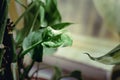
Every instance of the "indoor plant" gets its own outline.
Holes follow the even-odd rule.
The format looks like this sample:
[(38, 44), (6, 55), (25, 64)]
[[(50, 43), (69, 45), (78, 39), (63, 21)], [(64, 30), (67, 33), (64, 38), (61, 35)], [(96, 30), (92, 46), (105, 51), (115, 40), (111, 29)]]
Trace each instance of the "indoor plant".
[[(55, 0), (31, 0), (31, 2), (27, 5), (25, 5), (21, 2), (23, 1), (16, 0), (16, 2), (20, 4), (25, 10), (19, 18), (14, 22), (12, 22), (12, 19), (8, 19), (8, 11), (10, 0), (1, 0), (0, 3), (0, 80), (8, 80), (20, 80), (29, 79), (28, 77), (28, 73), (35, 62), (42, 62), (42, 58), (43, 54), (46, 49), (50, 51), (52, 50), (56, 51), (57, 48), (61, 46), (68, 46), (72, 45), (72, 39), (67, 35), (66, 30), (63, 29), (72, 23), (65, 23), (61, 22), (61, 16), (57, 8), (57, 1)], [(26, 67), (24, 67), (23, 62), (22, 63), (25, 54), (29, 54), (30, 58), (31, 56), (32, 61), (30, 65)], [(24, 18), (24, 26), (22, 29), (18, 30), (17, 31), (16, 26), (22, 18), (23, 20)]]

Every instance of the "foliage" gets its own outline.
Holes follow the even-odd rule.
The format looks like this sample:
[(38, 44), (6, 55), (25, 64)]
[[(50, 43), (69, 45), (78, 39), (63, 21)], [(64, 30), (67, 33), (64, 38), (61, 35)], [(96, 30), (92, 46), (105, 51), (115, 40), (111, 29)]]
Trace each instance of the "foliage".
[[(25, 10), (15, 22), (15, 23), (8, 21), (8, 23), (7, 24), (8, 12), (8, 3), (10, 6), (9, 1), (10, 0), (1, 0), (0, 3), (0, 32), (3, 34), (0, 34), (0, 45), (2, 45), (7, 48), (2, 49), (0, 46), (0, 63), (1, 61), (0, 67), (0, 71), (4, 74), (0, 74), (1, 77), (0, 78), (2, 80), (6, 80), (5, 77), (12, 77), (8, 80), (22, 80), (26, 78), (28, 78), (28, 73), (32, 66), (34, 62), (42, 62), (42, 57), (44, 52), (48, 52), (52, 51), (53, 52), (57, 50), (57, 48), (63, 46), (63, 47), (72, 45), (72, 39), (69, 37), (64, 29), (66, 27), (70, 25), (71, 25), (71, 23), (65, 22), (61, 22), (61, 16), (58, 10), (57, 5), (57, 1), (55, 0), (32, 0), (27, 6), (22, 3), (22, 1), (18, 0), (15, 1), (20, 4)], [(29, 54), (31, 58), (33, 61), (31, 65), (26, 68), (22, 67), (24, 66), (22, 60), (26, 54)], [(21, 30), (17, 30), (14, 26), (16, 26), (22, 18), (23, 20), (24, 18), (24, 25), (22, 29)], [(16, 35), (16, 37), (14, 39), (12, 35)], [(13, 33), (14, 30), (17, 33), (15, 34)], [(8, 63), (5, 63), (5, 61), (8, 61)], [(23, 69), (23, 72), (21, 72), (21, 69)], [(10, 75), (6, 75), (8, 74), (12, 74), (12, 76)], [(15, 66), (13, 67), (11, 69), (11, 66)], [(7, 67), (3, 66), (6, 65)], [(3, 51), (6, 50), (5, 52)]]

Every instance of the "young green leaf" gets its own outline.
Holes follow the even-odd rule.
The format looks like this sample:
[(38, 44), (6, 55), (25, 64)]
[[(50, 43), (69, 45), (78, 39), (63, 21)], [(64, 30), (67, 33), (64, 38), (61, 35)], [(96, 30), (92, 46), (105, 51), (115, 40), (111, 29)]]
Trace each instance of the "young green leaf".
[(57, 1), (55, 0), (45, 0), (46, 5), (45, 8), (45, 19), (47, 22), (48, 26), (50, 26), (58, 23), (61, 22), (61, 17), (60, 13), (57, 8)]
[(22, 57), (26, 54), (29, 53), (31, 58), (36, 61), (40, 62), (42, 60), (43, 48), (41, 44), (42, 40), (42, 30), (38, 30), (40, 31), (36, 31), (31, 33), (24, 39), (23, 44), (23, 51), (24, 49), (23, 53), (21, 53), (20, 57)]
[(42, 2), (38, 1), (35, 2), (34, 0), (31, 4), (30, 3), (26, 9), (25, 13), (22, 14), (24, 14), (23, 18), (24, 16), (24, 27), (20, 30), (15, 33), (17, 33), (16, 40), (16, 41), (18, 44), (22, 43), (23, 39), (31, 32), (39, 29), (43, 23), (44, 15), (44, 10), (43, 6), (44, 4)]
[(54, 29), (56, 30), (65, 29), (63, 28), (67, 27), (73, 23), (69, 23), (65, 22), (67, 23), (60, 23), (50, 26)]
[(120, 64), (120, 45), (119, 45), (112, 50), (103, 56), (97, 58), (93, 57), (87, 53), (86, 53), (90, 58), (90, 59), (100, 62), (104, 64), (112, 65), (116, 64)]
[(67, 34), (63, 33), (61, 36), (61, 40), (63, 41), (63, 46), (62, 44), (63, 47), (70, 46), (72, 45), (73, 41), (72, 40)]
[(50, 48), (56, 48), (62, 46), (70, 46), (72, 43), (72, 39), (66, 34), (61, 30), (55, 30), (50, 27), (47, 27), (42, 35), (43, 39), (42, 45)]
[(61, 39), (61, 35), (56, 36), (52, 37), (51, 36), (50, 40), (46, 41), (43, 42), (42, 45), (47, 47), (50, 48), (55, 48), (60, 47), (63, 43), (63, 41)]
[(61, 30), (56, 30), (52, 29), (49, 25), (49, 27), (45, 28), (43, 33), (42, 36), (44, 41), (47, 41), (54, 37), (59, 35), (63, 33), (62, 32)]

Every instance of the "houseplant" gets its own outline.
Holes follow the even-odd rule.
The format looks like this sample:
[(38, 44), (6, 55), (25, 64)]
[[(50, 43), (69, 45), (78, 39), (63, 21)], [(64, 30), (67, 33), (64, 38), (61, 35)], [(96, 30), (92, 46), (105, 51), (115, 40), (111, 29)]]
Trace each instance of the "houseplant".
[[(55, 0), (31, 0), (31, 1), (28, 5), (24, 5), (21, 0), (14, 0), (21, 5), (24, 9), (25, 10), (15, 22), (12, 22), (12, 19), (9, 19), (8, 16), (8, 11), (10, 3), (11, 0), (0, 0), (0, 80), (8, 80), (20, 80), (29, 79), (28, 74), (30, 70), (34, 63), (35, 62), (42, 62), (42, 58), (43, 54), (46, 49), (50, 51), (52, 50), (56, 51), (57, 48), (61, 46), (63, 46), (63, 47), (72, 45), (72, 39), (67, 35), (66, 30), (63, 29), (72, 23), (65, 22), (61, 22), (61, 16), (57, 8), (57, 1)], [(23, 63), (23, 59), (26, 54), (27, 54), (31, 57), (32, 61), (31, 64), (26, 67), (24, 67)], [(16, 25), (18, 24), (21, 19), (25, 20), (24, 21), (24, 25), (22, 29), (18, 30), (17, 31)]]

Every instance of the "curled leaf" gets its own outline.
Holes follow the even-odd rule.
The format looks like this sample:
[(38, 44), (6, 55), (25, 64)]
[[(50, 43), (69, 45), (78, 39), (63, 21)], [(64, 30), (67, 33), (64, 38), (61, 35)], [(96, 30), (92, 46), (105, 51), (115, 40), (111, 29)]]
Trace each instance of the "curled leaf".
[(87, 53), (84, 53), (88, 55), (90, 59), (100, 62), (104, 64), (112, 65), (116, 64), (120, 64), (120, 44), (112, 50), (106, 54), (100, 57), (95, 58), (97, 57), (93, 57)]
[[(42, 42), (42, 30), (36, 31), (31, 33), (24, 39), (24, 41), (23, 41), (23, 50), (24, 50), (23, 52), (27, 51), (26, 54), (29, 53), (31, 58), (35, 61), (40, 62), (42, 61), (42, 55), (43, 55), (43, 46), (41, 45), (41, 42)], [(31, 49), (29, 51), (27, 51), (29, 48)], [(37, 43), (38, 43), (38, 44)], [(35, 45), (36, 44), (36, 45)], [(35, 46), (34, 45), (35, 45)], [(24, 54), (23, 55), (24, 55)]]
[(42, 36), (43, 37), (43, 41), (42, 45), (50, 48), (56, 48), (61, 46), (65, 46), (63, 47), (68, 46), (72, 45), (72, 39), (66, 34), (61, 30), (55, 30), (50, 27), (47, 27)]

